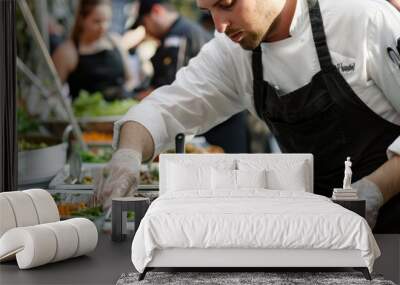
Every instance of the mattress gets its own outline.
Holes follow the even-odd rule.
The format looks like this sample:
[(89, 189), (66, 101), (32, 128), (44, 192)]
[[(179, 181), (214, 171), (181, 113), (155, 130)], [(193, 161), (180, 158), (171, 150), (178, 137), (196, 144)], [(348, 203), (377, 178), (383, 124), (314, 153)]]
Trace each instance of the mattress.
[(185, 249), (230, 249), (308, 249), (359, 250), (366, 266), (372, 271), (374, 260), (381, 254), (366, 220), (360, 216), (334, 203), (329, 199), (325, 197), (306, 192), (284, 191), (260, 189), (248, 189), (239, 191), (217, 193), (199, 195), (199, 191), (170, 192), (161, 196), (151, 204), (137, 231), (132, 244), (132, 261), (136, 269), (141, 273), (153, 258), (155, 250), (176, 248)]

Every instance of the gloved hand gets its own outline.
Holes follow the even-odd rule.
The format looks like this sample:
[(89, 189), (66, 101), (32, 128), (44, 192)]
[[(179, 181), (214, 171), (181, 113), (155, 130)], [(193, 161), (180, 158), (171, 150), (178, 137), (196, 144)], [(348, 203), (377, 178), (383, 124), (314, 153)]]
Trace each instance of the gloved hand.
[(376, 184), (364, 177), (358, 181), (352, 184), (352, 188), (358, 190), (358, 195), (360, 199), (366, 200), (366, 219), (372, 230), (376, 223), (377, 218), (380, 207), (384, 204), (384, 200), (383, 196)]
[(102, 203), (105, 210), (111, 207), (112, 199), (116, 197), (133, 196), (137, 189), (140, 177), (140, 169), (142, 156), (141, 153), (131, 149), (119, 149), (113, 154), (112, 158), (106, 166), (95, 174), (94, 178), (94, 182), (97, 200)]

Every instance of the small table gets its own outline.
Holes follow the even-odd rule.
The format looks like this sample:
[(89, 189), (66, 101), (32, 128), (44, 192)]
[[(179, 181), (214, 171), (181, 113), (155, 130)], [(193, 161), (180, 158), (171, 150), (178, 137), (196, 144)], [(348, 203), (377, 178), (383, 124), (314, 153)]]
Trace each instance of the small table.
[(150, 204), (150, 199), (145, 197), (121, 197), (119, 198), (113, 198), (112, 203), (112, 241), (122, 241), (126, 239), (127, 232), (126, 228), (127, 220), (127, 213), (129, 210), (134, 211), (135, 215), (135, 228), (134, 233), (136, 233), (138, 227), (148, 208)]
[(332, 199), (333, 202), (338, 204), (347, 209), (352, 211), (365, 218), (366, 214), (366, 201), (357, 199), (358, 200), (342, 200)]

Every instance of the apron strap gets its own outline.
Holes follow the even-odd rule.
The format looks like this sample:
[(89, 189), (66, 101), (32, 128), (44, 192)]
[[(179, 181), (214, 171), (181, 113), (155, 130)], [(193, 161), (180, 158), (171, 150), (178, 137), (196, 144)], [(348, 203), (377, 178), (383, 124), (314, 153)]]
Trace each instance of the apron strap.
[(327, 45), (326, 38), (324, 30), (323, 20), (321, 14), (319, 3), (318, 1), (314, 1), (316, 2), (313, 4), (308, 3), (309, 7), (309, 13), (312, 31), (314, 41), (319, 61), (321, 70), (326, 71), (330, 71), (335, 68), (332, 62), (328, 46)]
[(254, 96), (253, 94), (255, 108), (258, 115), (261, 119), (263, 117), (262, 112), (264, 104), (264, 87), (263, 72), (262, 57), (262, 53), (261, 46), (259, 46), (253, 50), (252, 55), (252, 61), (253, 83), (253, 90)]

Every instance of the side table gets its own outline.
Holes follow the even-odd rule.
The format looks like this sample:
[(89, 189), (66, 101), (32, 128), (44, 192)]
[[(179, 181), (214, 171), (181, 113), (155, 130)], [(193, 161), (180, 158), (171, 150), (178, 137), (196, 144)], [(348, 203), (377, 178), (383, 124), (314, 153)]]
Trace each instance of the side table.
[(366, 201), (364, 200), (340, 200), (332, 199), (333, 202), (338, 204), (347, 209), (352, 211), (365, 218), (366, 212)]
[(127, 233), (126, 224), (127, 226), (127, 212), (132, 210), (135, 214), (135, 228), (134, 232), (136, 233), (140, 223), (146, 212), (150, 204), (150, 199), (143, 197), (122, 197), (118, 198), (114, 198), (112, 201), (112, 241), (121, 241), (125, 240)]

